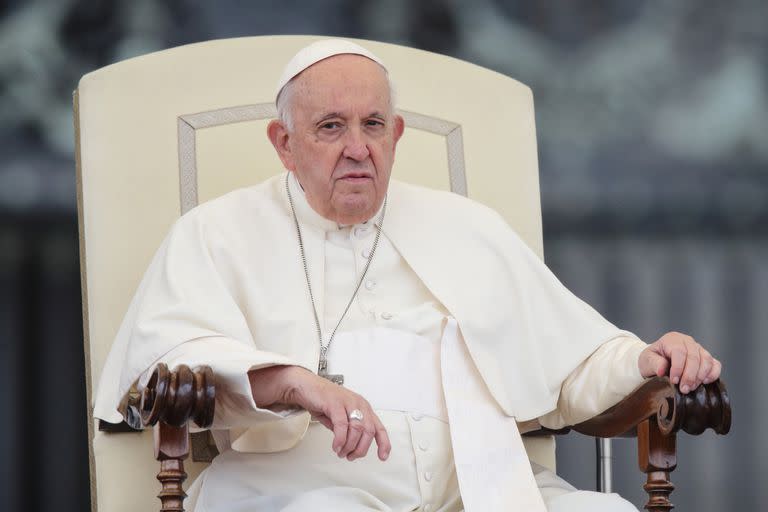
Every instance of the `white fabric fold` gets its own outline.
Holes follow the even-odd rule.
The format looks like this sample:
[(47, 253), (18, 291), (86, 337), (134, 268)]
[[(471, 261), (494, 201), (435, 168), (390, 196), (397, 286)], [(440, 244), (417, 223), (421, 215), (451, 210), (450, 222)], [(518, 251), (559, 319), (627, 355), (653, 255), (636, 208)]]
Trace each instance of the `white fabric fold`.
[(620, 401), (645, 381), (639, 370), (638, 362), (640, 354), (647, 346), (644, 342), (632, 337), (619, 337), (604, 344), (570, 374), (563, 384), (558, 402), (557, 409), (539, 418), (539, 422), (542, 426), (552, 429), (558, 429), (585, 421), (604, 411)]
[(470, 357), (455, 320), (448, 317), (441, 343), (442, 376), (448, 413), (454, 458), (461, 495), (466, 512), (517, 510), (529, 512), (547, 512), (535, 481), (515, 419), (505, 415), (488, 391)]
[[(632, 333), (617, 328), (567, 289), (495, 211), (455, 194), (420, 188), (392, 182), (384, 232), (422, 282), (457, 321), (471, 357), (491, 394), (507, 415), (516, 417), (522, 421), (536, 418), (556, 408), (562, 384), (568, 375), (604, 343), (622, 336), (635, 337)], [(414, 212), (418, 212), (419, 224), (426, 229), (412, 229)]]
[(328, 371), (333, 374), (344, 374), (344, 386), (364, 397), (371, 405), (374, 410), (390, 410), (429, 416), (444, 421), (448, 420), (443, 394), (440, 371), (440, 339), (422, 336), (409, 332), (381, 327), (375, 327), (337, 334), (329, 358)]

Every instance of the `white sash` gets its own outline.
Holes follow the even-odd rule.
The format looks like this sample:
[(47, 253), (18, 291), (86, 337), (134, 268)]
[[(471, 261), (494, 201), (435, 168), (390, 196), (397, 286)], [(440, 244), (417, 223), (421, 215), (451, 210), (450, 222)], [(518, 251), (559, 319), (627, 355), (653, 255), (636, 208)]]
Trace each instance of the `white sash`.
[(345, 386), (366, 398), (374, 409), (385, 409), (428, 415), (449, 422), (453, 453), (462, 500), (467, 512), (507, 511), (547, 512), (535, 480), (515, 419), (505, 415), (490, 394), (472, 360), (454, 318), (448, 317), (440, 340), (399, 330), (380, 327), (352, 331), (338, 334), (329, 357), (328, 372), (344, 374)]
[(504, 511), (547, 512), (534, 478), (528, 458), (514, 418), (505, 415), (491, 396), (472, 360), (458, 329), (455, 319), (449, 316), (443, 333), (441, 357), (443, 373), (443, 384), (447, 406), (455, 462), (461, 495), (466, 512)]

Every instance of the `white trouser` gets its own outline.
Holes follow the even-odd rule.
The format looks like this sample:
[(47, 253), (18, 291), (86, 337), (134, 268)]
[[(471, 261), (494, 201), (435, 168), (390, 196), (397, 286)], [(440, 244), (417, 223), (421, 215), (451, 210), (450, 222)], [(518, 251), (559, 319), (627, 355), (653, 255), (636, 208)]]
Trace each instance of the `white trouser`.
[[(189, 503), (189, 510), (196, 512), (290, 512), (323, 511), (346, 512), (375, 511), (400, 512), (413, 511), (438, 512), (458, 512), (463, 510), (451, 452), (448, 425), (441, 420), (393, 411), (377, 411), (387, 430), (393, 446), (390, 457), (386, 462), (378, 460), (374, 445), (366, 457), (352, 462), (337, 457), (331, 449), (332, 433), (318, 423), (312, 423), (303, 440), (292, 450), (269, 454), (243, 453), (231, 450), (219, 455), (195, 483), (189, 493), (192, 497), (200, 491), (195, 503)], [(637, 512), (636, 508), (615, 494), (603, 494), (577, 490), (551, 472), (535, 464), (534, 469), (535, 478), (549, 512)]]
[(535, 479), (546, 505), (548, 512), (571, 512), (604, 511), (627, 512), (639, 512), (636, 507), (615, 493), (608, 494), (589, 491), (582, 491), (578, 490), (552, 472), (532, 462)]

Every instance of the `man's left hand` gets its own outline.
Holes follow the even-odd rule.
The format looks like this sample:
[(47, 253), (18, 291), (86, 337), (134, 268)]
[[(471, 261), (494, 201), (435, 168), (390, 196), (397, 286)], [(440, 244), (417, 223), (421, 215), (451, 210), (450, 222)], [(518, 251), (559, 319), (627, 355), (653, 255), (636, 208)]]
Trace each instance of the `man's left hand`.
[(679, 389), (681, 393), (686, 394), (703, 383), (707, 384), (713, 382), (719, 378), (721, 371), (721, 363), (691, 337), (677, 332), (669, 332), (647, 347), (641, 354), (638, 362), (638, 366), (643, 377), (663, 376), (668, 375), (674, 384), (680, 384)]

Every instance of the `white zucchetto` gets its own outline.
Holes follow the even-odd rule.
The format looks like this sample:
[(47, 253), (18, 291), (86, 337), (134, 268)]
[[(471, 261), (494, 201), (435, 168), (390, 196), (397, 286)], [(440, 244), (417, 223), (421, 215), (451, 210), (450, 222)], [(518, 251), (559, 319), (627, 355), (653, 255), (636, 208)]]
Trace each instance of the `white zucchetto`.
[(354, 54), (363, 56), (377, 63), (386, 71), (386, 67), (380, 59), (370, 51), (355, 43), (339, 39), (327, 39), (314, 42), (298, 51), (285, 67), (277, 85), (275, 98), (277, 98), (285, 85), (293, 78), (309, 67), (320, 61), (333, 56), (343, 54)]

